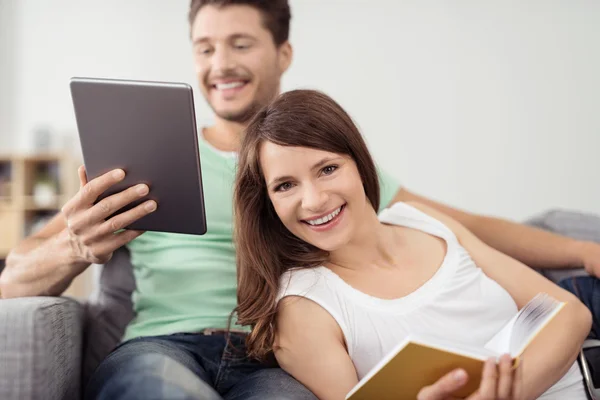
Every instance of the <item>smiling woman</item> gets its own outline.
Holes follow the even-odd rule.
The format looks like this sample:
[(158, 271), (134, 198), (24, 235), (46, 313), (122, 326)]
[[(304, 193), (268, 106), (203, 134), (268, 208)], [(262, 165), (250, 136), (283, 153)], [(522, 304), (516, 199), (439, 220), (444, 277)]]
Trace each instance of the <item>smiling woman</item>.
[[(298, 252), (294, 249), (305, 248), (304, 236), (309, 236), (312, 230), (323, 223), (322, 219), (344, 207), (337, 219), (350, 212), (361, 213), (366, 206), (373, 210), (378, 210), (380, 198), (377, 170), (364, 141), (350, 117), (342, 108), (322, 93), (298, 90), (284, 94), (276, 104), (259, 112), (245, 134), (244, 151), (240, 153), (238, 183), (236, 195), (238, 214), (250, 217), (239, 220), (238, 236), (244, 234), (246, 225), (250, 224), (267, 235), (271, 232), (279, 232), (286, 236), (280, 240), (278, 234), (264, 243), (266, 249), (275, 249), (277, 256), (272, 261), (278, 264), (309, 266), (324, 260), (321, 255), (314, 259), (314, 250)], [(355, 205), (346, 207), (348, 196), (356, 196), (357, 192), (359, 199), (352, 198)], [(308, 159), (311, 165), (307, 170), (301, 169)], [(325, 191), (334, 190), (335, 195), (325, 197)], [(268, 190), (271, 201), (262, 194)], [(356, 191), (356, 184), (365, 188)], [(282, 246), (272, 246), (275, 242)], [(300, 201), (304, 207), (298, 207)], [(298, 233), (303, 239), (296, 237)]]
[[(257, 114), (247, 129), (240, 154), (235, 194), (236, 232), (238, 261), (239, 301), (238, 316), (242, 324), (258, 324), (249, 338), (255, 356), (264, 356), (275, 338), (273, 326), (277, 289), (284, 266), (315, 267), (327, 260), (329, 250), (348, 240), (350, 233), (357, 229), (356, 223), (369, 213), (374, 215), (379, 206), (380, 196), (377, 171), (374, 162), (360, 133), (349, 115), (329, 97), (316, 91), (297, 90), (286, 93)], [(266, 296), (260, 304), (254, 301), (260, 293)], [(334, 224), (323, 224), (331, 215)]]
[[(317, 91), (297, 90), (282, 94), (253, 117), (244, 135), (239, 157), (234, 199), (238, 278), (238, 323), (253, 326), (246, 343), (251, 357), (266, 358), (272, 351), (281, 367), (323, 400), (340, 400), (394, 347), (414, 333), (428, 336), (443, 333), (443, 342), (484, 346), (522, 307), (542, 291), (571, 307), (556, 317), (524, 353), (526, 367), (513, 372), (510, 356), (486, 362), (477, 391), (482, 398), (504, 398), (585, 399), (582, 377), (574, 360), (590, 326), (589, 312), (574, 296), (554, 285), (523, 264), (487, 246), (454, 219), (418, 203), (395, 203), (378, 215), (380, 196), (377, 171), (363, 138), (347, 113), (332, 99)], [(545, 349), (551, 344), (557, 349), (551, 354)]]

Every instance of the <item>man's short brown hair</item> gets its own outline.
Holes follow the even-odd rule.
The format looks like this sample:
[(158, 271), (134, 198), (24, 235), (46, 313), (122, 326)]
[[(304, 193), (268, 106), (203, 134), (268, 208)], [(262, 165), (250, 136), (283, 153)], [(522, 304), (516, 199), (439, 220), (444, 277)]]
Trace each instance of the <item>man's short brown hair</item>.
[(188, 18), (191, 26), (201, 8), (207, 5), (211, 5), (219, 7), (224, 7), (232, 5), (245, 5), (253, 7), (259, 10), (263, 16), (263, 22), (265, 26), (271, 33), (275, 44), (279, 46), (288, 40), (289, 34), (289, 29), (291, 17), (291, 11), (287, 0), (191, 0)]

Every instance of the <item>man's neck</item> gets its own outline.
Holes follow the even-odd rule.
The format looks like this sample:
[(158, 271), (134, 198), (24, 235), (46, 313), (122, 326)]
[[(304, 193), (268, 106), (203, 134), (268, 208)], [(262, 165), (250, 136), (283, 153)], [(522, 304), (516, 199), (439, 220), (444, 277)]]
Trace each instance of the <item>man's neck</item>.
[(247, 125), (240, 123), (228, 121), (220, 118), (217, 118), (214, 126), (203, 128), (203, 137), (209, 144), (221, 151), (234, 152), (238, 152), (241, 144), (241, 136), (243, 131)]

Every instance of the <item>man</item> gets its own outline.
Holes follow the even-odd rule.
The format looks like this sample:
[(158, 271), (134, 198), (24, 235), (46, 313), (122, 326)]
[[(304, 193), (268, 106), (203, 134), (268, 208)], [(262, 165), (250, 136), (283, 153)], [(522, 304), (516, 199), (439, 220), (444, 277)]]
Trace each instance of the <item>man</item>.
[[(43, 295), (60, 295), (74, 278), (91, 264), (107, 262), (118, 247), (127, 245), (131, 253), (137, 287), (133, 299), (136, 316), (127, 329), (123, 343), (101, 364), (88, 385), (86, 398), (118, 399), (123, 398), (242, 399), (315, 399), (310, 392), (278, 368), (268, 368), (243, 356), (243, 333), (232, 333), (229, 346), (223, 330), (236, 303), (235, 253), (232, 238), (232, 193), (236, 156), (243, 130), (254, 113), (279, 93), (281, 77), (292, 61), (292, 48), (288, 40), (290, 13), (287, 0), (192, 0), (190, 10), (191, 35), (196, 71), (202, 93), (216, 114), (215, 125), (203, 129), (200, 146), (209, 232), (203, 236), (194, 236), (132, 231), (115, 232), (156, 209), (156, 203), (150, 201), (108, 220), (114, 211), (148, 193), (145, 185), (133, 187), (93, 205), (100, 194), (123, 178), (123, 171), (114, 171), (88, 182), (84, 170), (80, 169), (81, 190), (44, 229), (20, 243), (9, 255), (4, 273), (0, 277), (0, 290), (2, 298)], [(461, 212), (408, 192), (382, 174), (382, 205), (396, 201), (417, 200), (449, 214), (463, 223), (488, 244), (534, 267), (584, 266), (591, 272), (600, 271), (600, 246), (576, 241), (505, 221)], [(422, 399), (442, 399), (465, 382), (465, 374), (450, 375), (422, 391)]]

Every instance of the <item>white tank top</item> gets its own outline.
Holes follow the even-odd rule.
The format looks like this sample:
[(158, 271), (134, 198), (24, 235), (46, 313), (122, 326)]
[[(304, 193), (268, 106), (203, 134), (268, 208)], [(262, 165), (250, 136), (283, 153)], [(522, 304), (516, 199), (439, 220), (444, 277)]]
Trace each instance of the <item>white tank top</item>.
[[(373, 297), (353, 288), (331, 270), (323, 266), (310, 269), (289, 269), (281, 278), (278, 300), (288, 296), (299, 296), (312, 300), (328, 312), (335, 320), (343, 332), (350, 356), (360, 379), (400, 342), (411, 333), (433, 334), (457, 343), (484, 346), (519, 310), (507, 291), (487, 276), (476, 265), (451, 230), (439, 221), (405, 203), (397, 203), (380, 213), (379, 220), (383, 223), (403, 226), (420, 230), (443, 239), (447, 244), (447, 252), (441, 265), (433, 277), (415, 291), (401, 298), (389, 300)], [(586, 399), (581, 373), (576, 361), (562, 379), (544, 393), (541, 399)]]

